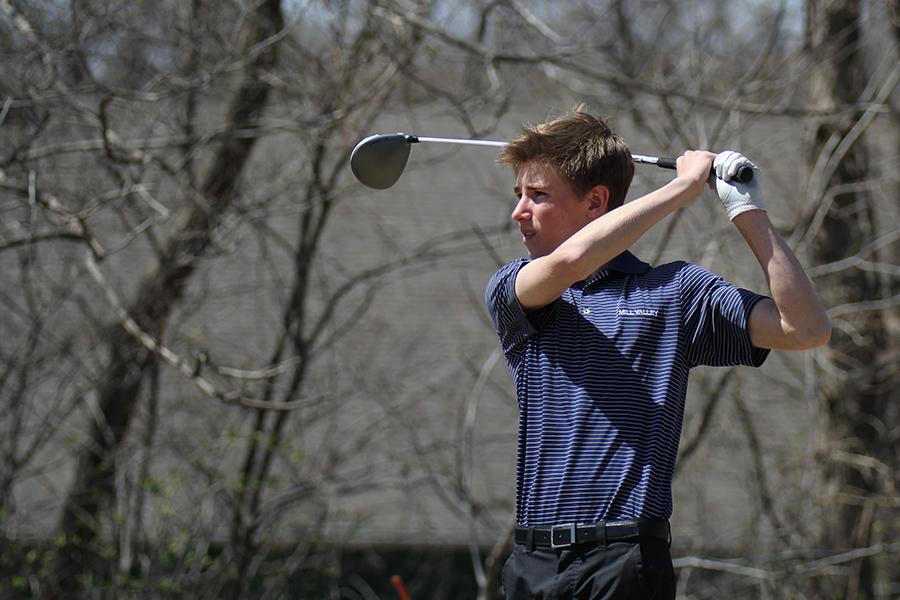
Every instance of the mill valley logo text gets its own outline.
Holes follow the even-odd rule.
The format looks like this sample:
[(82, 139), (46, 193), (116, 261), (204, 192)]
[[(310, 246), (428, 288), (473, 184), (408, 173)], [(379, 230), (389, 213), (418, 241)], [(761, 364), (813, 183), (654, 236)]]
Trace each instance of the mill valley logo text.
[(620, 308), (617, 312), (617, 316), (650, 316), (654, 317), (658, 316), (658, 310), (656, 309), (635, 308), (635, 309), (624, 308)]

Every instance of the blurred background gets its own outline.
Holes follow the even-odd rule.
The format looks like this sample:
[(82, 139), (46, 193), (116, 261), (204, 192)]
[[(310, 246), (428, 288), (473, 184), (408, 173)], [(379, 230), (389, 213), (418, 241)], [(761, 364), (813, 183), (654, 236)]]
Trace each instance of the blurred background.
[[(375, 132), (503, 139), (582, 103), (610, 120), (636, 153), (674, 156), (689, 148), (739, 149), (758, 164), (770, 216), (801, 258), (826, 303), (835, 329), (830, 345), (813, 353), (773, 353), (762, 369), (696, 369), (691, 383), (674, 491), (673, 548), (681, 598), (900, 598), (900, 376), (900, 93), (900, 3), (896, 0), (570, 0), (0, 0), (0, 595), (4, 598), (398, 598), (389, 577), (399, 573), (414, 599), (496, 598), (513, 522), (516, 411), (514, 391), (483, 303), (484, 284), (496, 267), (524, 253), (511, 221), (513, 175), (489, 148), (416, 145), (403, 178), (389, 191), (368, 190), (353, 179), (347, 161), (355, 142)], [(688, 259), (754, 290), (767, 290), (755, 260), (710, 194), (658, 225), (633, 249), (646, 262)], [(673, 173), (638, 165), (630, 199), (662, 185)]]

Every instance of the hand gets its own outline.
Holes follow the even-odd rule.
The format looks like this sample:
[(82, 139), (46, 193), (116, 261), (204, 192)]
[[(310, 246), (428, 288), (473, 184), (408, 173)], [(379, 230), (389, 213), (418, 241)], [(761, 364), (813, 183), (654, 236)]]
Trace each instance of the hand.
[[(737, 215), (750, 210), (766, 210), (762, 198), (759, 182), (759, 172), (757, 166), (740, 153), (728, 150), (716, 155), (713, 165), (715, 176), (715, 188), (728, 217), (732, 222)], [(733, 179), (742, 166), (748, 166), (753, 169), (753, 177), (751, 181), (745, 184)]]
[(709, 181), (709, 175), (711, 171), (711, 166), (715, 155), (709, 152), (703, 151), (686, 151), (684, 154), (676, 159), (676, 167), (677, 177), (686, 181), (694, 188), (697, 195), (701, 194), (703, 185)]

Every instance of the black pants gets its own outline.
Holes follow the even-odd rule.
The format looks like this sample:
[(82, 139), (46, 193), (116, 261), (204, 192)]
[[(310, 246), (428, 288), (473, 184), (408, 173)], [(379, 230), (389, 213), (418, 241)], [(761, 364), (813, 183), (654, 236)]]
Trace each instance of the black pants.
[(530, 552), (522, 545), (517, 545), (504, 566), (502, 577), (503, 587), (507, 600), (673, 600), (675, 596), (675, 577), (668, 544), (658, 539), (638, 542), (618, 542), (603, 546), (584, 544), (561, 550), (539, 547)]

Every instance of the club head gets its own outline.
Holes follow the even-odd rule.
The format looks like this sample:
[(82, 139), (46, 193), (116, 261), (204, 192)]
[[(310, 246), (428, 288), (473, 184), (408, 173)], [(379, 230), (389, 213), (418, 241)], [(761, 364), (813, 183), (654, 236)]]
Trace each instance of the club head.
[(416, 138), (403, 133), (394, 134), (377, 134), (366, 137), (357, 144), (351, 153), (350, 162), (351, 169), (355, 177), (366, 186), (376, 189), (386, 189), (392, 186), (399, 178), (403, 172), (407, 163), (410, 152), (411, 144)]

